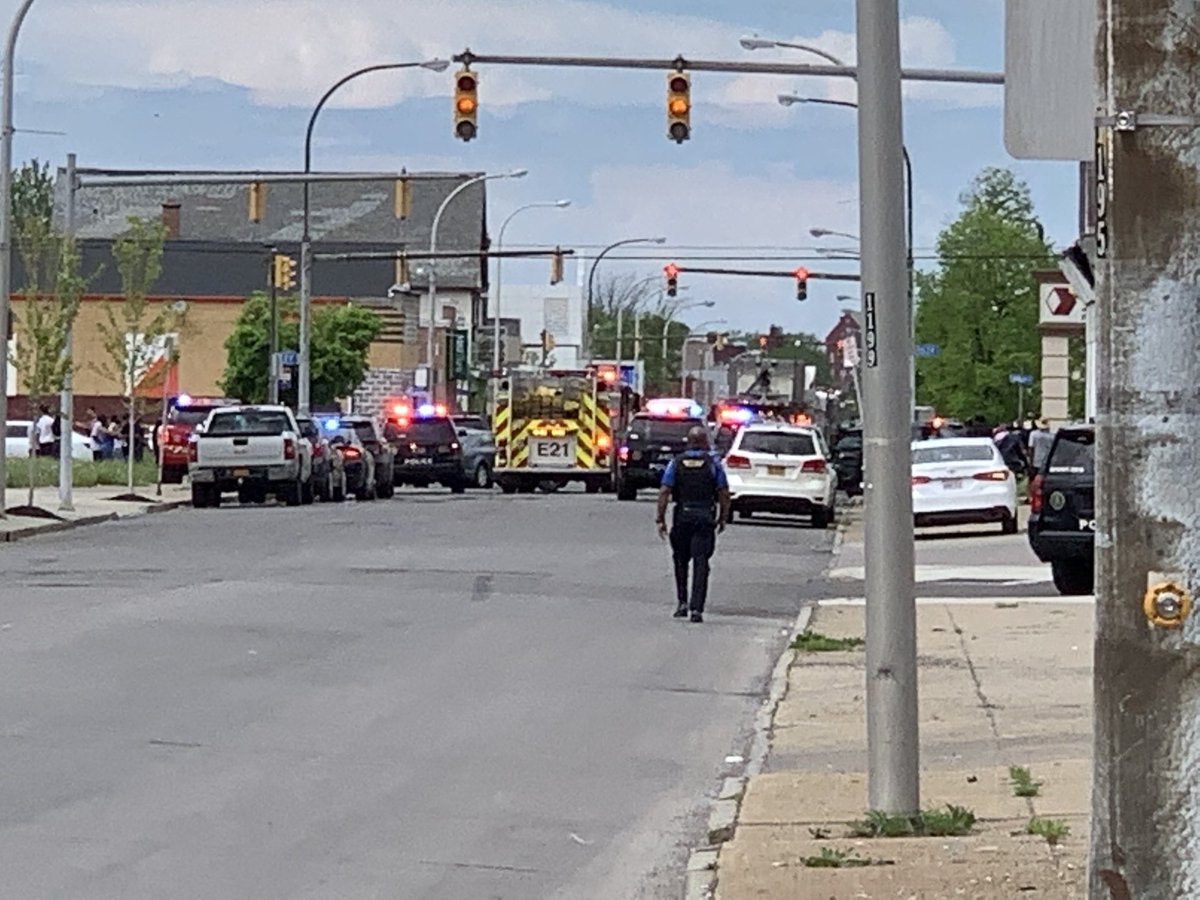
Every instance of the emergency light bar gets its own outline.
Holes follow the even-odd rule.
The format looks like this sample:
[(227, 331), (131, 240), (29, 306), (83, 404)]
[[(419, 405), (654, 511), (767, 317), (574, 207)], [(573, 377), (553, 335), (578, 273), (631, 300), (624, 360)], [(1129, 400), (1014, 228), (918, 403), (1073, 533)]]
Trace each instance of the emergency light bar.
[(703, 409), (696, 401), (686, 398), (657, 398), (646, 402), (646, 411), (655, 416), (680, 418), (689, 417), (699, 417), (703, 415)]
[(747, 424), (753, 419), (754, 415), (753, 411), (744, 407), (725, 407), (720, 410), (719, 417), (721, 422), (731, 424)]

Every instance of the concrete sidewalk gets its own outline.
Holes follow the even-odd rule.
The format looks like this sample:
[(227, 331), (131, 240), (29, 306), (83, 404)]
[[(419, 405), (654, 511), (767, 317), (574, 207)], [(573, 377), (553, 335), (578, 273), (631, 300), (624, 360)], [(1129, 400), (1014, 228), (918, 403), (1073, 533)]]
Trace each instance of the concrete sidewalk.
[[(162, 497), (156, 497), (154, 485), (135, 487), (135, 493), (150, 502), (124, 501), (111, 499), (125, 493), (125, 486), (76, 487), (73, 492), (74, 512), (62, 512), (58, 510), (59, 503), (57, 489), (52, 487), (37, 488), (34, 498), (35, 504), (59, 518), (10, 515), (0, 521), (0, 542), (14, 541), (109, 521), (179, 508), (191, 504), (190, 487), (164, 484)], [(8, 488), (7, 495), (10, 509), (25, 503), (27, 492), (26, 488)]]
[[(949, 838), (851, 838), (846, 823), (864, 818), (867, 802), (863, 652), (798, 653), (789, 671), (787, 692), (776, 712), (765, 771), (748, 781), (733, 839), (721, 847), (717, 872), (718, 900), (755, 898), (1080, 897), (1086, 896), (1086, 834), (1090, 779), (1092, 606), (1057, 603), (1050, 598), (1012, 603), (924, 605), (918, 608), (922, 743), (922, 807), (928, 809), (951, 803), (973, 810), (979, 820), (970, 836)], [(843, 605), (816, 609), (808, 628), (834, 637), (862, 637), (863, 607)], [(1033, 817), (1062, 821), (1071, 831), (1057, 846), (1024, 832)], [(1010, 765), (1029, 767), (1035, 780), (1044, 782), (1037, 797), (1015, 798), (1008, 770)], [(814, 867), (806, 864), (826, 851), (880, 863), (854, 867)]]

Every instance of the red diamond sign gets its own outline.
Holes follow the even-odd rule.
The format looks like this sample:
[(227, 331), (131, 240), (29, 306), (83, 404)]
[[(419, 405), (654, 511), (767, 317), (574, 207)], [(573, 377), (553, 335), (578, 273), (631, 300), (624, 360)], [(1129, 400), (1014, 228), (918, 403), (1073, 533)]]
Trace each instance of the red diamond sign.
[(1046, 306), (1052, 316), (1064, 317), (1070, 316), (1077, 304), (1077, 298), (1069, 288), (1063, 287), (1055, 287), (1048, 294), (1045, 300)]

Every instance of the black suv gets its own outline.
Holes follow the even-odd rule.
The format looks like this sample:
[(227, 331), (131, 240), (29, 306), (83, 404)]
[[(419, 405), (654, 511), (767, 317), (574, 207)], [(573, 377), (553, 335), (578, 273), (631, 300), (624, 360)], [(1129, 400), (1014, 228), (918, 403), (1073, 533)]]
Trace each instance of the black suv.
[(838, 478), (838, 489), (844, 491), (851, 496), (862, 495), (863, 469), (863, 437), (861, 429), (848, 429), (841, 432), (833, 448), (833, 466)]
[(668, 463), (686, 449), (686, 440), (689, 430), (698, 426), (707, 428), (704, 419), (699, 417), (662, 417), (643, 413), (635, 415), (618, 451), (616, 483), (618, 499), (624, 501), (635, 500), (638, 489), (657, 488)]
[(395, 450), (394, 480), (396, 485), (408, 484), (424, 488), (436, 482), (448, 487), (455, 494), (464, 494), (468, 479), (464, 466), (464, 455), (456, 427), (452, 419), (446, 416), (430, 416), (405, 420), (389, 419), (384, 433)]
[(1080, 595), (1092, 593), (1094, 587), (1095, 475), (1094, 460), (1095, 431), (1093, 426), (1068, 426), (1057, 431), (1044, 467), (1031, 482), (1029, 493), (1031, 509), (1028, 534), (1031, 547), (1040, 560), (1051, 564), (1054, 586), (1064, 595)]

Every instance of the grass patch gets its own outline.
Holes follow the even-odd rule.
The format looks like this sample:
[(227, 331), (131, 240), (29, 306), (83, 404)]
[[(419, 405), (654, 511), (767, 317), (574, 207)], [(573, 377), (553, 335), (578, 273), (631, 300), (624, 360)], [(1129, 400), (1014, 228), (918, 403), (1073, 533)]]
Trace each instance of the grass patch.
[(972, 811), (960, 806), (949, 804), (942, 808), (924, 810), (914, 816), (893, 815), (877, 810), (869, 811), (864, 819), (850, 824), (851, 836), (863, 838), (928, 837), (962, 836), (971, 833), (977, 818)]
[[(78, 487), (93, 487), (99, 485), (124, 486), (127, 482), (127, 462), (114, 460), (94, 461), (75, 460), (73, 464), (73, 486)], [(57, 487), (59, 479), (59, 460), (48, 458), (34, 458), (34, 487)], [(8, 460), (6, 484), (9, 489), (27, 488), (29, 484), (27, 459), (16, 458)], [(154, 459), (150, 458), (134, 465), (134, 485), (148, 485), (157, 483), (157, 466)]]
[(1042, 837), (1051, 846), (1055, 846), (1065, 838), (1070, 832), (1070, 828), (1065, 821), (1035, 817), (1031, 818), (1026, 828), (1026, 833)]
[(791, 645), (791, 649), (807, 652), (833, 652), (853, 650), (863, 646), (864, 640), (856, 637), (844, 638), (835, 638), (810, 630), (806, 630), (795, 638)]
[(1043, 782), (1034, 780), (1028, 768), (1017, 766), (1009, 766), (1009, 775), (1013, 788), (1014, 796), (1026, 798), (1038, 796)]
[(815, 868), (835, 868), (866, 867), (874, 864), (873, 860), (861, 857), (853, 851), (842, 850), (826, 847), (821, 850), (820, 854), (808, 856), (803, 861), (804, 867)]

